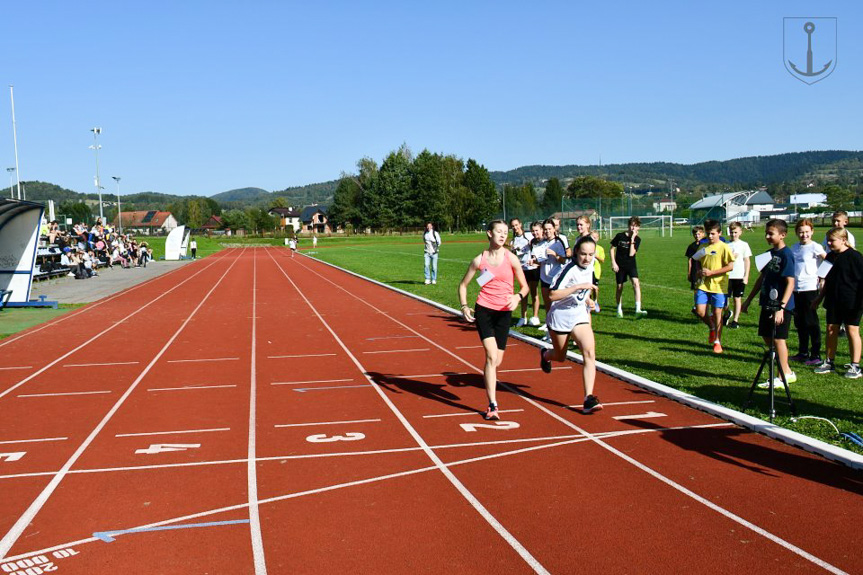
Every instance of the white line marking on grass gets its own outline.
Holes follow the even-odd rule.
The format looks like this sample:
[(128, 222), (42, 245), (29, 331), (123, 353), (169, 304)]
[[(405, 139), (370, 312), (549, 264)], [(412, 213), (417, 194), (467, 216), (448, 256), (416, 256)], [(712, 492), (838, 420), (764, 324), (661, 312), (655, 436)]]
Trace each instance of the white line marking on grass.
[[(222, 281), (239, 259), (238, 257), (232, 263), (167, 342), (86, 438), (26, 510), (3, 537), (0, 541), (0, 561), (5, 558), (9, 551), (42, 508), (73, 466), (135, 389), (140, 382), (168, 349)], [(173, 290), (166, 290), (162, 295), (166, 294)], [(106, 333), (110, 328), (101, 333)], [(53, 363), (59, 362), (61, 358)]]
[(231, 428), (212, 428), (208, 429), (185, 430), (171, 431), (149, 432), (118, 434), (114, 435), (118, 438), (123, 437), (137, 437), (142, 436), (167, 435), (201, 433), (225, 431), (229, 431)]
[(165, 391), (188, 390), (206, 389), (229, 388), (234, 388), (238, 386), (234, 384), (227, 384), (225, 385), (196, 386), (188, 386), (168, 388), (151, 388), (146, 391)]
[[(434, 418), (451, 417), (472, 416), (476, 417), (480, 412), (461, 412), (459, 413), (440, 414), (430, 415), (426, 415), (422, 418)], [(523, 409), (512, 409), (508, 410), (499, 410), (499, 413), (506, 413), (523, 412)]]
[(104, 391), (95, 391), (73, 392), (60, 392), (54, 393), (32, 394), (22, 394), (16, 396), (22, 398), (45, 397), (70, 396), (90, 395), (103, 394), (108, 394), (112, 393), (109, 389)]
[(345, 379), (318, 380), (301, 381), (287, 382), (274, 382), (270, 385), (296, 385), (307, 384), (326, 383), (347, 382), (351, 382), (355, 380), (352, 378)]
[(380, 354), (399, 353), (422, 352), (426, 352), (431, 350), (428, 348), (418, 348), (416, 349), (407, 349), (393, 350), (371, 351), (367, 351), (361, 352), (364, 354)]
[[(503, 382), (499, 382), (500, 386), (517, 395), (530, 404), (558, 421), (584, 435), (592, 441), (658, 480), (707, 507), (815, 564), (833, 573), (842, 574), (845, 573), (834, 566), (737, 515), (715, 504), (608, 444), (599, 438), (526, 396), (519, 390)], [(373, 310), (408, 330), (416, 334), (429, 343), (481, 374), (482, 370), (424, 335), (368, 302), (358, 297), (344, 288), (308, 267), (303, 267)], [(390, 287), (366, 278), (366, 280), (390, 289)], [(330, 264), (324, 264), (337, 269), (342, 269)], [(409, 297), (416, 297), (410, 293)], [(351, 272), (345, 272), (357, 276)]]
[(249, 414), (249, 425), (247, 459), (247, 476), (251, 543), (256, 575), (266, 575), (267, 571), (259, 512), (256, 454), (256, 430), (257, 382), (256, 365), (257, 353), (256, 349), (257, 335), (257, 254), (253, 252), (252, 318), (251, 331), (250, 391)]
[(56, 437), (52, 438), (29, 439), (15, 440), (4, 440), (0, 441), (0, 444), (10, 444), (25, 443), (44, 442), (59, 441), (68, 440), (68, 437)]
[(0, 371), (9, 370), (17, 370), (30, 369), (33, 367), (31, 366), (15, 366), (11, 367), (0, 367)]
[(280, 428), (303, 427), (310, 426), (333, 425), (361, 423), (376, 422), (381, 422), (381, 419), (363, 419), (359, 420), (334, 421), (324, 422), (299, 423), (291, 424), (277, 424), (273, 426), (276, 428)]
[(236, 361), (240, 359), (236, 357), (226, 357), (224, 358), (213, 358), (191, 359), (169, 360), (165, 363), (183, 363), (206, 362), (229, 361)]
[(67, 368), (78, 367), (95, 367), (110, 366), (131, 365), (135, 365), (141, 363), (137, 361), (130, 362), (122, 362), (100, 363), (72, 364), (66, 364), (61, 367)]
[[(292, 285), (297, 292), (359, 370), (368, 380), (370, 385), (402, 424), (438, 470), (444, 475), (462, 496), (480, 515), (522, 558), (536, 573), (547, 574), (548, 572), (530, 552), (508, 531), (448, 468), (378, 385), (367, 375), (367, 371), (357, 358), (351, 351), (283, 269), (279, 266), (284, 276)], [(419, 336), (415, 330), (409, 329), (414, 333)]]
[(267, 359), (274, 359), (297, 358), (322, 357), (335, 356), (338, 354), (332, 353), (324, 353), (320, 354), (312, 354), (290, 355), (284, 355), (268, 356)]

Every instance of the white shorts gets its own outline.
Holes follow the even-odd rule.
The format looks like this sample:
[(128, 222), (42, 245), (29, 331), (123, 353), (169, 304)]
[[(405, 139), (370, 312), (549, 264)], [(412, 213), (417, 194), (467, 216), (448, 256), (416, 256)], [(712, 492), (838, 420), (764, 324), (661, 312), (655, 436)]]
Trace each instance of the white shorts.
[(585, 304), (573, 307), (568, 307), (556, 309), (552, 308), (547, 315), (546, 322), (550, 330), (561, 333), (570, 333), (574, 327), (580, 324), (590, 323), (589, 312)]

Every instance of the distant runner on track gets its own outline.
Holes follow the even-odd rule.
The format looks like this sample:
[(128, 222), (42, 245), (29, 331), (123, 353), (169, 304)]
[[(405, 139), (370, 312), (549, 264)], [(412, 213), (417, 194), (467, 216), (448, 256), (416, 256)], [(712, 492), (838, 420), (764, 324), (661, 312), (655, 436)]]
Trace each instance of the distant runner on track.
[[(458, 287), (458, 296), (465, 321), (476, 323), (485, 354), (484, 378), (489, 404), (484, 417), (488, 420), (500, 420), (496, 398), (496, 370), (501, 365), (504, 355), (513, 311), (526, 296), (528, 291), (520, 260), (505, 247), (508, 235), (508, 225), (502, 220), (493, 220), (488, 226), (489, 247), (473, 259)], [(481, 287), (473, 313), (467, 303), (467, 286), (479, 270), (477, 281)], [(520, 292), (513, 294), (514, 279), (518, 280)]]

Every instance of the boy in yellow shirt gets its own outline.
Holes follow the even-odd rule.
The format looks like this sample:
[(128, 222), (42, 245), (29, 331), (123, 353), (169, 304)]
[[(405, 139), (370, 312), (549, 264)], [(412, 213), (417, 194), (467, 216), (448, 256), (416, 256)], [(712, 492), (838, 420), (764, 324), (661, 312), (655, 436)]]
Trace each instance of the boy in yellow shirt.
[[(713, 344), (713, 353), (722, 353), (721, 339), (722, 323), (722, 315), (727, 303), (728, 274), (733, 268), (735, 259), (731, 248), (721, 240), (721, 227), (718, 221), (708, 220), (703, 223), (709, 243), (696, 253), (693, 258), (700, 259), (701, 267), (695, 295), (696, 311), (698, 316), (710, 329), (708, 343)], [(712, 314), (708, 315), (707, 306), (712, 305)]]

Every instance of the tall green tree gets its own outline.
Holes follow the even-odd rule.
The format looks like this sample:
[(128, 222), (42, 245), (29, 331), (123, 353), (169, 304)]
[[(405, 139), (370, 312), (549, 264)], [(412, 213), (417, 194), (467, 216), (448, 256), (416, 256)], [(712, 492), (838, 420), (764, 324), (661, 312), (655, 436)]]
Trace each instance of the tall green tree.
[(418, 220), (413, 209), (415, 204), (412, 192), (410, 166), (411, 159), (409, 150), (404, 144), (399, 150), (392, 152), (386, 157), (370, 187), (366, 191), (363, 196), (363, 209), (373, 227), (385, 229), (394, 229), (404, 227), (404, 225), (418, 225)]
[(855, 197), (853, 192), (849, 189), (835, 184), (828, 184), (822, 188), (822, 193), (826, 194), (826, 202), (829, 208), (834, 212), (840, 210), (849, 211), (853, 209)]
[(92, 222), (92, 211), (84, 202), (66, 201), (60, 204), (58, 215), (73, 219), (73, 224), (82, 223), (88, 224)]
[(464, 184), (469, 193), (471, 201), (467, 211), (464, 215), (466, 227), (475, 229), (488, 222), (502, 209), (501, 200), (487, 169), (473, 159), (468, 159), (464, 176)]
[(581, 198), (618, 198), (623, 196), (624, 192), (623, 184), (606, 180), (595, 176), (578, 176), (568, 185), (566, 197), (574, 199)]
[(564, 194), (564, 190), (558, 178), (552, 177), (547, 181), (545, 192), (543, 196), (540, 208), (542, 212), (549, 215), (562, 209), (562, 199)]
[(414, 160), (411, 167), (413, 194), (415, 198), (413, 208), (421, 226), (425, 222), (433, 222), (440, 226), (445, 223), (446, 212), (445, 181), (443, 156), (437, 154), (433, 154), (424, 149)]

